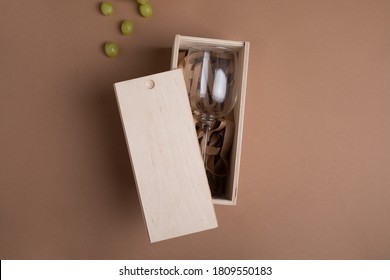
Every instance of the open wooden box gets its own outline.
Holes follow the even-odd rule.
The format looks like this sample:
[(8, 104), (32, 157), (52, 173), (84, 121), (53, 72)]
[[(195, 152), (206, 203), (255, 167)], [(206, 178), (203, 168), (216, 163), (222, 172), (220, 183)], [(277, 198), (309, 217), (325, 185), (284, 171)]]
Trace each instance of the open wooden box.
[[(249, 46), (249, 42), (241, 42), (190, 37), (177, 35), (174, 42), (172, 61), (172, 70), (131, 80), (115, 83), (114, 87), (138, 193), (150, 242), (155, 242), (217, 227), (217, 223), (213, 203), (232, 205), (236, 204), (237, 198), (238, 179), (242, 134)], [(212, 199), (195, 129), (182, 69), (176, 69), (178, 61), (179, 52), (187, 49), (192, 45), (214, 47), (228, 47), (237, 50), (238, 56), (237, 64), (239, 93), (233, 114), (235, 125), (235, 132), (230, 160), (230, 176), (225, 199)]]
[(180, 62), (179, 58), (182, 52), (187, 50), (191, 47), (196, 47), (200, 48), (205, 47), (225, 47), (231, 49), (236, 50), (238, 55), (236, 68), (237, 74), (236, 78), (238, 93), (237, 100), (232, 113), (232, 117), (234, 121), (234, 130), (235, 130), (232, 147), (231, 146), (229, 169), (230, 169), (229, 176), (227, 183), (225, 197), (221, 198), (213, 198), (213, 204), (235, 205), (237, 201), (239, 175), (240, 167), (241, 149), (243, 129), (244, 119), (244, 110), (246, 93), (247, 75), (249, 52), (249, 42), (224, 40), (176, 35), (172, 50), (171, 69), (177, 69)]

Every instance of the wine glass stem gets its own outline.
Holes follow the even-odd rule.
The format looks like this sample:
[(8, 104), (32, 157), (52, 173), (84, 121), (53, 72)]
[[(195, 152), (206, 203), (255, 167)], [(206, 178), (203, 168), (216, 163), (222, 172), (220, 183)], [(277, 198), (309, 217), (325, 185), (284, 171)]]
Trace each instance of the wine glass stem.
[(208, 142), (209, 133), (210, 129), (210, 125), (206, 124), (204, 124), (203, 127), (203, 136), (201, 146), (201, 150), (202, 156), (204, 163), (205, 168), (207, 169), (207, 158), (206, 154)]
[(213, 125), (215, 121), (215, 117), (211, 115), (205, 115), (207, 114), (203, 115), (202, 114), (201, 120), (202, 124), (203, 136), (201, 146), (201, 151), (204, 164), (206, 170), (207, 172), (207, 152), (208, 140), (210, 132), (210, 130)]

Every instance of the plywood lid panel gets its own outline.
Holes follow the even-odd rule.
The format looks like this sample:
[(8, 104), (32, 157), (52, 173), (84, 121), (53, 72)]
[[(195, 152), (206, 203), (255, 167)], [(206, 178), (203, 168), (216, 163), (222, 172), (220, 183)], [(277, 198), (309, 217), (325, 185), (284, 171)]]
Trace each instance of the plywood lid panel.
[(200, 153), (183, 77), (182, 70), (178, 69), (158, 74), (118, 83), (114, 85), (134, 174), (150, 241), (154, 242), (217, 227), (217, 223), (202, 159)]

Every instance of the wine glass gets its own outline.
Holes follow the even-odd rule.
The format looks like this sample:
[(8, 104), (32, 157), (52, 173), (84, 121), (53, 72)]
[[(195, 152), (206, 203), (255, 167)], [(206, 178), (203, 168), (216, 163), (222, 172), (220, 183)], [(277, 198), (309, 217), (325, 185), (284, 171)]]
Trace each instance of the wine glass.
[(205, 166), (207, 169), (206, 152), (210, 130), (217, 119), (221, 119), (231, 112), (237, 99), (237, 92), (234, 87), (235, 65), (236, 65), (237, 53), (233, 50), (226, 48), (216, 47), (214, 48), (190, 48), (185, 60), (184, 74), (191, 107), (201, 124), (203, 135), (201, 146), (201, 151)]

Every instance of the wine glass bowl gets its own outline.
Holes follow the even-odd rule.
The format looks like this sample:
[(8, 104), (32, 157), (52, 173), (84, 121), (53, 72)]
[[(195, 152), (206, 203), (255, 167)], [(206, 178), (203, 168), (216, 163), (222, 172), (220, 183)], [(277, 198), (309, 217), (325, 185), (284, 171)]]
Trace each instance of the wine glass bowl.
[(236, 61), (236, 52), (226, 48), (190, 48), (186, 59), (184, 72), (186, 77), (186, 83), (192, 110), (202, 119), (206, 122), (225, 117), (232, 109), (236, 101), (237, 95), (234, 89), (234, 72)]

